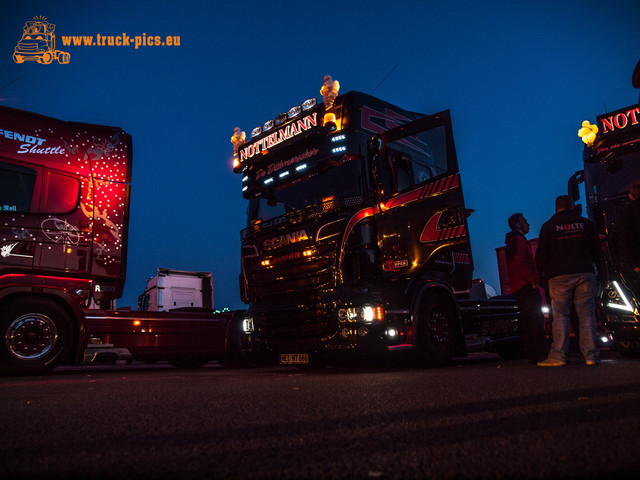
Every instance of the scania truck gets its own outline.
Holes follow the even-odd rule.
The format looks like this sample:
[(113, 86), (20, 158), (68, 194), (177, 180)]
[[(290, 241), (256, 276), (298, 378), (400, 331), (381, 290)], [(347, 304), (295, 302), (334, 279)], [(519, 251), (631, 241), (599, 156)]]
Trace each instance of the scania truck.
[(516, 303), (511, 299), (472, 298), (473, 263), (467, 219), (471, 212), (465, 206), (449, 111), (425, 115), (407, 111), (369, 95), (353, 91), (336, 97), (332, 104), (318, 103), (315, 97), (293, 107), (253, 130), (249, 140), (236, 134), (234, 169), (242, 178), (242, 192), (248, 203), (247, 227), (241, 232), (241, 295), (248, 308), (243, 318), (242, 350), (255, 362), (303, 365), (355, 358), (375, 361), (401, 354), (422, 363), (442, 366), (467, 353), (467, 345), (476, 344), (507, 353), (518, 340)]
[[(132, 160), (132, 138), (120, 128), (69, 122), (6, 107), (0, 107), (0, 372), (7, 374), (41, 373), (63, 363), (74, 364), (106, 357), (111, 358), (150, 360), (167, 360), (178, 366), (194, 367), (215, 359), (223, 359), (228, 351), (228, 337), (235, 312), (216, 314), (211, 312), (107, 310), (122, 293), (125, 282)], [(103, 309), (89, 309), (95, 303)]]

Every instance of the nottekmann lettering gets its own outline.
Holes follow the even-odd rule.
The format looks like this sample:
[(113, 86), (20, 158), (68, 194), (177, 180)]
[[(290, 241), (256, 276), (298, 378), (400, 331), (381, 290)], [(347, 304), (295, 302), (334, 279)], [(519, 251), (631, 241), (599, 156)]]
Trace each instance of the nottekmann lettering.
[(318, 125), (317, 120), (317, 112), (312, 114), (298, 120), (253, 143), (246, 146), (240, 150), (240, 160), (244, 161), (273, 147), (302, 133)]

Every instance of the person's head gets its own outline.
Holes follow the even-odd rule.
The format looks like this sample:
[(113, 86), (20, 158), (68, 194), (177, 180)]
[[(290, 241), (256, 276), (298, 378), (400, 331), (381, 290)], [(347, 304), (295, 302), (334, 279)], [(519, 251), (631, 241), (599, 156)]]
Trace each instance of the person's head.
[(530, 228), (529, 224), (525, 218), (522, 213), (516, 213), (511, 215), (508, 220), (508, 224), (511, 230), (520, 232), (524, 234), (528, 233)]
[(629, 196), (634, 200), (638, 200), (640, 197), (640, 181), (636, 181), (631, 184), (629, 191), (630, 190)]
[(572, 198), (567, 195), (561, 195), (556, 198), (555, 202), (555, 206), (556, 212), (558, 212), (568, 210), (572, 210), (574, 206), (573, 203)]

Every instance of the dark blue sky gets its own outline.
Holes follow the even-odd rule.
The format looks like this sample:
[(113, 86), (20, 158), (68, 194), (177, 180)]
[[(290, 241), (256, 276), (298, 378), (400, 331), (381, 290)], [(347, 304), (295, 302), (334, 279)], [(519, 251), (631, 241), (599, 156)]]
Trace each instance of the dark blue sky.
[[(639, 91), (631, 87), (631, 72), (640, 58), (639, 0), (541, 0), (534, 2), (449, 0), (308, 2), (304, 1), (129, 1), (54, 2), (27, 1), (4, 4), (0, 17), (0, 104), (68, 120), (119, 126), (133, 136), (134, 159), (127, 285), (119, 306), (133, 305), (157, 266), (214, 272), (215, 307), (238, 308), (239, 240), (246, 207), (240, 192), (240, 177), (232, 173), (230, 138), (236, 125), (247, 131), (319, 92), (325, 73), (340, 81), (342, 91), (355, 90), (371, 93), (408, 110), (430, 114), (450, 108), (467, 207), (476, 210), (469, 220), (476, 275), (499, 287), (494, 248), (503, 245), (507, 216), (521, 210), (531, 223), (531, 238), (536, 236), (542, 223), (552, 214), (555, 196), (566, 193), (567, 179), (581, 167), (582, 143), (576, 134), (583, 120), (636, 103)], [(69, 65), (15, 64), (11, 57), (25, 22), (40, 14), (56, 25), (58, 48), (71, 54)], [(180, 36), (180, 47), (62, 47), (61, 35), (122, 35)]]

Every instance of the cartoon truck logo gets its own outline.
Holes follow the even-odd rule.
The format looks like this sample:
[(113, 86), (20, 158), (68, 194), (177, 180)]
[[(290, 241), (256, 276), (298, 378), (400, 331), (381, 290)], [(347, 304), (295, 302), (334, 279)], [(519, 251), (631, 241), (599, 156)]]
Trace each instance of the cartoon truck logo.
[(61, 64), (68, 64), (70, 60), (70, 53), (56, 50), (55, 33), (55, 25), (49, 22), (43, 17), (34, 17), (34, 20), (28, 21), (24, 24), (22, 37), (17, 44), (14, 50), (13, 59), (15, 62), (20, 64), (26, 61), (36, 61), (42, 64), (51, 64), (55, 59)]

